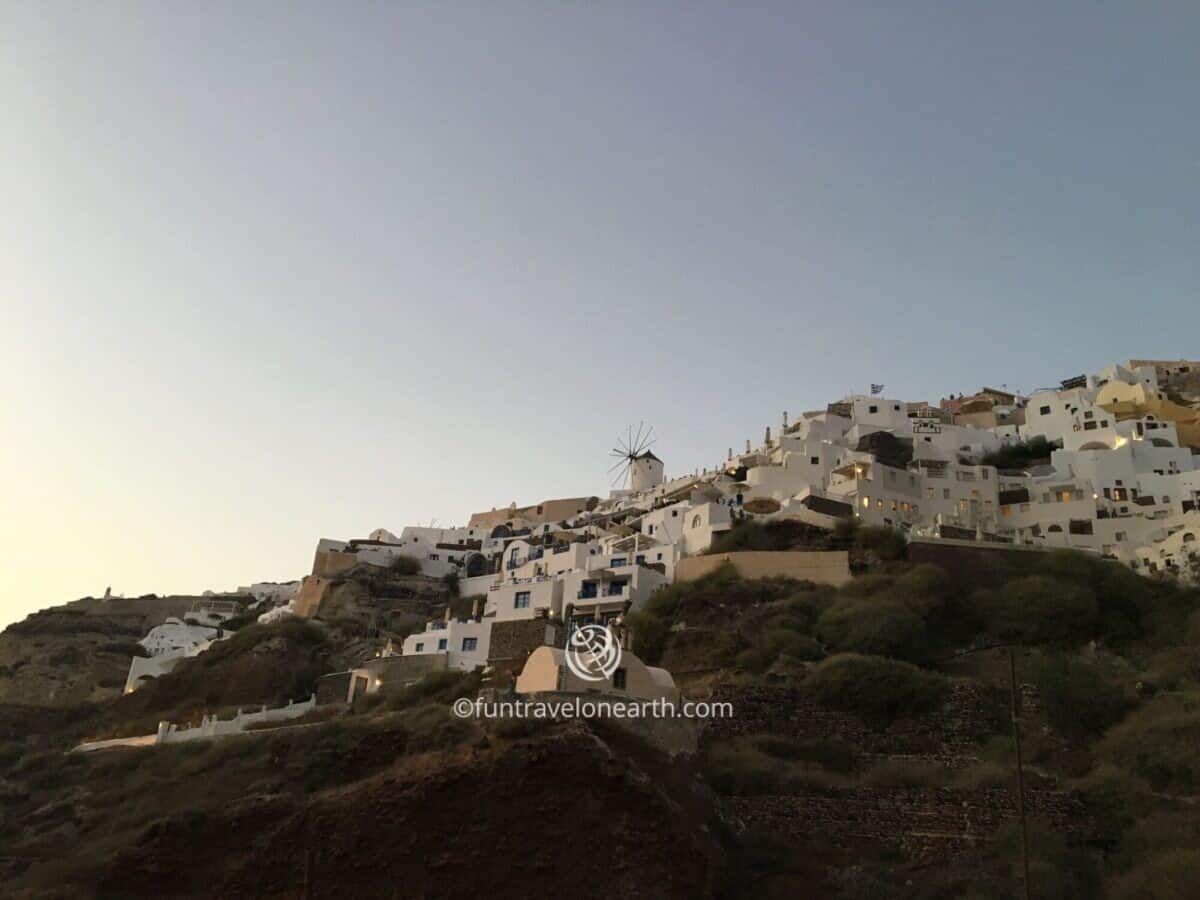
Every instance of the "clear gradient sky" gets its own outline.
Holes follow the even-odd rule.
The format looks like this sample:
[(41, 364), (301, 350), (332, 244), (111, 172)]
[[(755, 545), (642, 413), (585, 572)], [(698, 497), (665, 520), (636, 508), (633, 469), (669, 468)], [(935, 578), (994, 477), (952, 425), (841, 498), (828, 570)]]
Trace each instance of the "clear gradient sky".
[(195, 592), (306, 574), (318, 537), (349, 537), (415, 522), (463, 523), (473, 509), (605, 491), (606, 451), (628, 422), (652, 421), (669, 474), (711, 464), (770, 422), (882, 381), (889, 395), (928, 400), (998, 382), (1027, 390), (1128, 357), (1200, 354), (1200, 8), (1197, 4), (985, 3), (51, 3), (0, 3), (0, 624), (88, 593)]

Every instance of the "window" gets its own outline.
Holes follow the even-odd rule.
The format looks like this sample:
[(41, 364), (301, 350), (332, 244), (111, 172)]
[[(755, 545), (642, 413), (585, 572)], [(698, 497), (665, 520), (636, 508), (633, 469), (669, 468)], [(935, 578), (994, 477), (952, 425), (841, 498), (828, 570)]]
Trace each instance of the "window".
[(611, 565), (613, 568), (627, 566), (627, 558), (623, 557), (613, 557), (611, 561)]
[(877, 405), (870, 405), (869, 408), (869, 413), (873, 414), (878, 412), (878, 408)]
[(868, 495), (864, 495), (862, 499), (862, 504), (864, 508), (869, 508), (871, 499)]
[(530, 591), (521, 591), (514, 594), (514, 608), (518, 609), (527, 608), (530, 606)]
[(467, 652), (475, 651), (477, 647), (477, 638), (473, 637), (464, 637), (462, 640), (462, 651)]
[(820, 465), (820, 460), (818, 456), (814, 456), (810, 458), (811, 465)]
[(424, 643), (422, 642), (415, 643), (414, 652), (419, 653), (424, 652)]
[(696, 528), (700, 527), (701, 521), (701, 516), (697, 514), (693, 518), (692, 523), (692, 527)]
[(635, 563), (639, 565), (645, 564), (646, 558), (644, 554), (638, 554), (635, 558)]
[(613, 672), (613, 685), (614, 689), (625, 690), (627, 682), (627, 672), (624, 668), (620, 668)]
[(949, 488), (943, 488), (943, 499), (947, 500), (951, 499), (951, 492)]
[(1051, 410), (1049, 405), (1045, 405), (1040, 407), (1039, 413), (1042, 415), (1049, 415)]
[(622, 580), (620, 581), (614, 581), (610, 582), (607, 594), (610, 596), (622, 596), (626, 583), (626, 582)]
[(447, 649), (447, 638), (442, 638), (438, 640), (438, 644), (437, 648), (440, 652)]

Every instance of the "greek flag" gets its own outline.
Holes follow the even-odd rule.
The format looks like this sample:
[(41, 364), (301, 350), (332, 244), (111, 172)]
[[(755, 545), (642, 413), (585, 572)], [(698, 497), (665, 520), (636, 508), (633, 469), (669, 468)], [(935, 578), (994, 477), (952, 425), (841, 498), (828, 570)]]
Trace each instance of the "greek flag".
[(871, 395), (877, 395), (881, 394), (885, 386), (886, 385), (872, 383), (870, 386), (870, 391)]

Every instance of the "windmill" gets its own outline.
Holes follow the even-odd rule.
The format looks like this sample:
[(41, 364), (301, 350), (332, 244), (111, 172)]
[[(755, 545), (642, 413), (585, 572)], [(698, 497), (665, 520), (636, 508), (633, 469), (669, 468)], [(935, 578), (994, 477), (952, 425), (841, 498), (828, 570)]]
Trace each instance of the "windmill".
[(649, 448), (656, 442), (651, 439), (653, 427), (647, 429), (643, 421), (635, 432), (631, 425), (627, 429), (627, 434), (624, 439), (618, 438), (616, 447), (611, 450), (609, 455), (617, 460), (607, 471), (613, 476), (610, 484), (613, 488), (622, 489), (631, 481), (631, 476), (636, 462), (649, 452)]

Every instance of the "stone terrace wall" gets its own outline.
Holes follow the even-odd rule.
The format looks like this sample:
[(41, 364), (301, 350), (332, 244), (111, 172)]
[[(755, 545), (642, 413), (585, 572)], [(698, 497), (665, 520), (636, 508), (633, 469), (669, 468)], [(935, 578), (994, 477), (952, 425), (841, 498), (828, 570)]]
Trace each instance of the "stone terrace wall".
[(718, 685), (709, 699), (732, 702), (734, 717), (714, 720), (705, 729), (704, 742), (745, 734), (763, 733), (797, 738), (839, 740), (857, 748), (868, 758), (918, 759), (958, 768), (976, 762), (979, 743), (1004, 726), (998, 718), (1002, 713), (1001, 701), (973, 682), (955, 681), (943, 706), (935, 713), (917, 718), (898, 720), (885, 728), (877, 728), (854, 715), (826, 709), (792, 687)]
[(508, 662), (521, 662), (537, 647), (544, 645), (562, 647), (566, 632), (558, 625), (543, 618), (528, 619), (498, 622), (493, 623), (491, 629), (488, 662), (493, 665)]
[(714, 555), (696, 556), (681, 560), (676, 564), (675, 575), (676, 581), (685, 582), (695, 580), (713, 572), (727, 562), (732, 563), (743, 578), (752, 579), (783, 576), (828, 585), (839, 586), (851, 580), (848, 551), (843, 550), (828, 551), (743, 551)]
[[(933, 861), (993, 839), (1000, 827), (1017, 817), (1016, 791), (1004, 789), (966, 790), (947, 788), (860, 788), (832, 795), (815, 794), (732, 797), (723, 802), (724, 817), (740, 830), (753, 829), (793, 838), (821, 837), (844, 849), (868, 841), (893, 847), (909, 861)], [(1026, 789), (1026, 814), (1059, 832), (1085, 833), (1090, 826), (1079, 800), (1068, 793)]]

